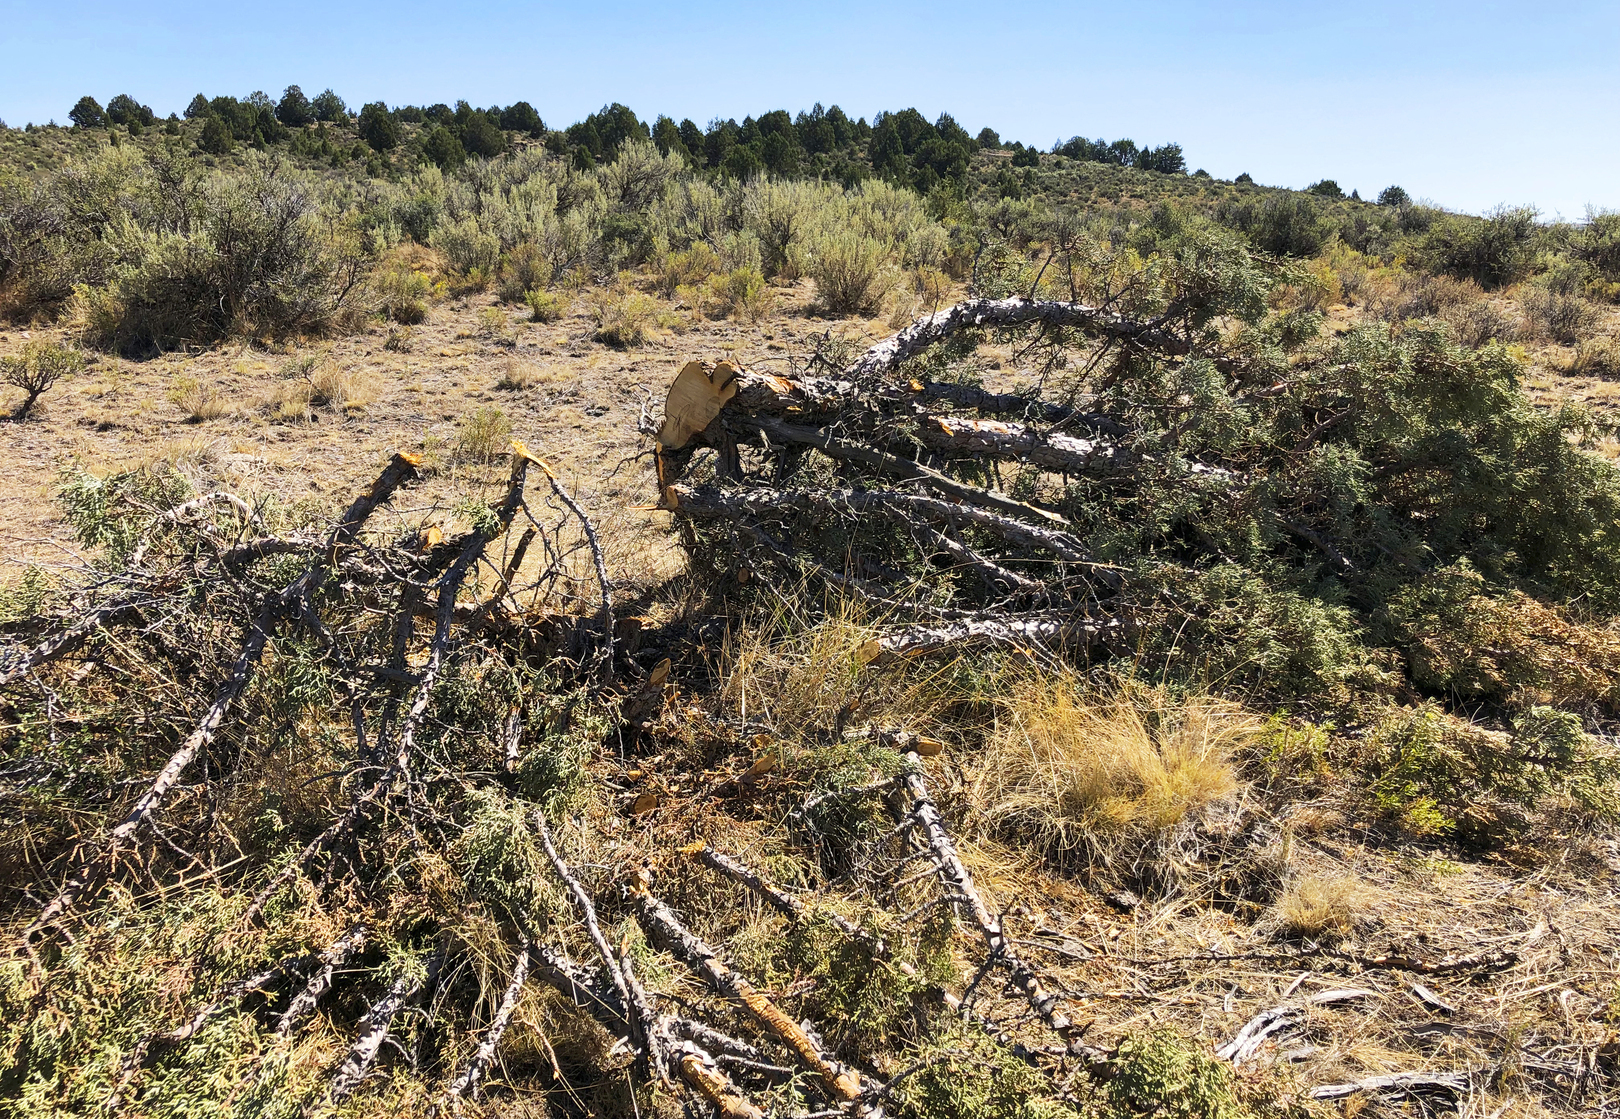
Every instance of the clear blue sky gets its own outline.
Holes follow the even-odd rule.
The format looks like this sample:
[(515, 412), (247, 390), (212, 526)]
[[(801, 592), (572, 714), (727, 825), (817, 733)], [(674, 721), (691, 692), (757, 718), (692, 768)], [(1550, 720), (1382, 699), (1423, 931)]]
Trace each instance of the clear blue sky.
[(65, 117), (78, 96), (129, 92), (161, 113), (181, 110), (193, 95), (333, 87), (350, 102), (429, 103), (465, 98), (481, 106), (528, 99), (551, 125), (565, 125), (615, 99), (649, 119), (659, 112), (698, 120), (837, 102), (853, 116), (913, 106), (931, 117), (947, 109), (974, 133), (985, 125), (1042, 148), (1074, 134), (1183, 144), (1191, 167), (1298, 188), (1325, 176), (1368, 195), (1393, 182), (1450, 208), (1478, 211), (1500, 203), (1534, 203), (1550, 216), (1580, 217), (1588, 204), (1620, 209), (1620, 2), (1339, 2), (1112, 0), (1107, 3), (747, 3), (527, 3), (505, 0), (459, 5), (400, 0), (384, 4), (86, 0), (59, 6), (35, 0), (0, 0), (0, 118), (15, 126)]

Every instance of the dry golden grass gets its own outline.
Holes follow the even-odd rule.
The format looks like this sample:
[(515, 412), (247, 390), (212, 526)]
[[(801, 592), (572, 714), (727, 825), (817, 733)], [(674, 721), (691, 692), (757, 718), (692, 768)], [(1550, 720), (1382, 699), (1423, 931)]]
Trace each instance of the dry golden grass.
[(1071, 682), (1042, 675), (1018, 686), (987, 749), (976, 798), (991, 823), (1015, 830), (1038, 844), (1059, 851), (1073, 851), (1109, 835), (1161, 832), (1175, 826), (1186, 816), (1232, 793), (1239, 787), (1232, 758), (1258, 730), (1258, 722), (1215, 700), (1171, 703), (1159, 694), (1128, 688), (1094, 700), (1079, 692)]
[(1314, 938), (1330, 933), (1344, 935), (1352, 930), (1363, 888), (1353, 877), (1335, 874), (1306, 874), (1295, 879), (1286, 886), (1278, 905), (1278, 917), (1284, 928), (1295, 935)]
[(326, 407), (343, 414), (355, 414), (363, 411), (377, 397), (377, 387), (373, 378), (362, 372), (326, 365), (304, 370), (297, 378), (284, 381), (273, 390), (263, 406), (274, 418), (283, 421), (301, 421), (309, 418), (315, 408)]
[(178, 377), (168, 394), (169, 401), (181, 409), (188, 422), (201, 422), (219, 418), (230, 413), (231, 409), (228, 402), (213, 385), (204, 382), (193, 375)]

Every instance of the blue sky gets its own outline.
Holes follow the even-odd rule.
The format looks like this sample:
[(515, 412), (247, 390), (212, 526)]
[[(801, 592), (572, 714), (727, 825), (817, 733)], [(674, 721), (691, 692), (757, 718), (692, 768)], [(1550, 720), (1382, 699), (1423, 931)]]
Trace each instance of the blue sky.
[(1620, 2), (1444, 3), (1121, 2), (1053, 4), (937, 3), (524, 3), (500, 0), (457, 6), (403, 0), (371, 5), (293, 1), (263, 4), (83, 0), (63, 8), (34, 0), (0, 0), (0, 118), (15, 126), (65, 117), (78, 96), (129, 92), (161, 113), (181, 110), (194, 93), (273, 94), (296, 82), (312, 95), (330, 84), (353, 105), (380, 98), (392, 104), (468, 100), (480, 105), (529, 99), (551, 125), (565, 125), (613, 99), (649, 118), (659, 112), (698, 120), (837, 102), (854, 116), (913, 105), (931, 117), (947, 109), (973, 132), (984, 126), (1043, 147), (1074, 134), (1183, 144), (1191, 167), (1298, 188), (1325, 176), (1368, 195), (1392, 183), (1451, 208), (1478, 212), (1499, 203), (1538, 205), (1548, 216), (1580, 217), (1588, 204), (1620, 209)]

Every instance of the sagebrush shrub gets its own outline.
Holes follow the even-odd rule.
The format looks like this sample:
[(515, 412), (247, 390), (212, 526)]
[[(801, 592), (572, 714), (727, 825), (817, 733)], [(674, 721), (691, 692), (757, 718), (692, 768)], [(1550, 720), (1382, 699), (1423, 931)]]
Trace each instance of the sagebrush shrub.
[(564, 298), (557, 293), (543, 290), (532, 290), (525, 294), (524, 300), (530, 310), (532, 321), (547, 323), (556, 322), (563, 318), (567, 311), (567, 304)]
[(638, 292), (606, 289), (592, 296), (589, 306), (591, 316), (596, 325), (594, 336), (596, 340), (621, 348), (631, 348), (642, 345), (647, 341), (656, 325), (659, 305), (651, 298)]
[(513, 422), (498, 407), (482, 406), (463, 415), (458, 422), (457, 455), (462, 460), (486, 463), (505, 451), (513, 433)]
[(13, 415), (16, 420), (25, 420), (34, 408), (38, 399), (56, 385), (60, 380), (81, 370), (84, 363), (83, 354), (47, 340), (41, 339), (28, 343), (16, 357), (0, 358), (0, 381), (21, 390), (25, 396), (14, 411)]
[(829, 311), (844, 314), (876, 315), (881, 308), (883, 299), (894, 285), (888, 246), (872, 238), (848, 229), (824, 232), (813, 241), (810, 273), (816, 284), (819, 297)]

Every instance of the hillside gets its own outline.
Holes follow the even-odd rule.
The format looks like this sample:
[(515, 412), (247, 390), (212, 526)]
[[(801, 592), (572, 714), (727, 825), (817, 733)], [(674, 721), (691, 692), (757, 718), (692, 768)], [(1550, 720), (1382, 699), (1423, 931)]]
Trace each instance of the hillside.
[(12, 381), (46, 386), (0, 430), (9, 572), (0, 582), (0, 917), (12, 946), (0, 971), (0, 1114), (900, 1115), (905, 1116), (1595, 1115), (1617, 1099), (1616, 970), (1620, 494), (1612, 387), (1620, 373), (1620, 221), (1545, 226), (1524, 210), (1460, 216), (1389, 193), (1382, 203), (1187, 175), (1179, 148), (1074, 140), (1043, 153), (905, 113), (644, 124), (619, 105), (562, 130), (520, 111), (398, 107), (288, 125), (251, 102), (199, 99), (185, 121), (0, 131), (0, 360)]

